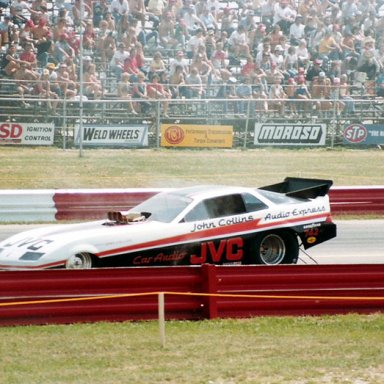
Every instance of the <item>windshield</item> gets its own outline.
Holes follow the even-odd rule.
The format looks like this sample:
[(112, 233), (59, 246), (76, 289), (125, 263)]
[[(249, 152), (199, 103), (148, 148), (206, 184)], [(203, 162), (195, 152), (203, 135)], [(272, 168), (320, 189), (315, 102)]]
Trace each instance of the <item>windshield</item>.
[(131, 213), (135, 212), (142, 213), (146, 216), (148, 221), (158, 221), (168, 223), (174, 219), (189, 205), (192, 200), (188, 198), (168, 193), (161, 193), (154, 196), (135, 207), (128, 212)]

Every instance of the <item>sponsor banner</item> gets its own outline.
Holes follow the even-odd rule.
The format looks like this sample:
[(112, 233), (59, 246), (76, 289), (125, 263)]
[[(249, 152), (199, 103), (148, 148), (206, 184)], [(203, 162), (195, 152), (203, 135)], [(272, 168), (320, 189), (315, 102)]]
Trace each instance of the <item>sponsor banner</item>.
[(187, 125), (161, 124), (161, 146), (168, 147), (170, 146), (175, 147), (205, 147), (228, 148), (232, 148), (233, 142), (233, 126), (203, 125)]
[(27, 145), (52, 145), (54, 140), (54, 123), (22, 123), (0, 122), (0, 144)]
[[(136, 147), (143, 147), (148, 146), (148, 125), (135, 125), (117, 126), (95, 125), (87, 124), (83, 126), (83, 145), (94, 146), (100, 145)], [(76, 145), (79, 145), (80, 129), (79, 124), (75, 128)]]
[(344, 129), (343, 134), (343, 142), (346, 144), (369, 145), (373, 145), (384, 144), (384, 125), (380, 125), (368, 124), (364, 125), (360, 124), (351, 124)]
[(255, 123), (254, 145), (277, 146), (324, 146), (326, 138), (326, 124), (261, 124)]

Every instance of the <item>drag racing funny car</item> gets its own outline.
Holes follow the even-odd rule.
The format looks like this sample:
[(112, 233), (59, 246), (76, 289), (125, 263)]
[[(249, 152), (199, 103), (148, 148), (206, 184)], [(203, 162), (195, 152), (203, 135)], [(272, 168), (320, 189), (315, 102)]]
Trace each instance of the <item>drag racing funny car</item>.
[(315, 246), (336, 236), (336, 225), (332, 222), (328, 192), (332, 184), (330, 180), (295, 178), (286, 178), (283, 182), (258, 189), (226, 186), (197, 186), (170, 190), (157, 194), (126, 212), (108, 212), (105, 220), (72, 224), (57, 224), (16, 234), (0, 243), (0, 269), (58, 268), (81, 269), (96, 267), (196, 265), (208, 263), (219, 264), (263, 264), (272, 265), (297, 263), (300, 246), (306, 249)]

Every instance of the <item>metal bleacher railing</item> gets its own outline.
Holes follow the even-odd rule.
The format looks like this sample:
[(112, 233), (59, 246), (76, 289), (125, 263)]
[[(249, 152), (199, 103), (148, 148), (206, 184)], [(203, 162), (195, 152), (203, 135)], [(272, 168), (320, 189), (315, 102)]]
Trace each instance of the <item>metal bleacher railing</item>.
[[(354, 95), (350, 101), (354, 106), (353, 111), (341, 106), (341, 100), (327, 100), (329, 105), (325, 111), (315, 107), (317, 99), (304, 100), (286, 99), (282, 100), (264, 99), (241, 99), (235, 98), (227, 99), (215, 98), (219, 85), (213, 85), (206, 89), (204, 98), (159, 100), (121, 99), (115, 94), (107, 93), (97, 100), (84, 98), (82, 110), (83, 123), (113, 126), (136, 124), (147, 124), (149, 128), (149, 147), (159, 147), (159, 134), (161, 124), (175, 124), (233, 125), (234, 131), (234, 147), (249, 148), (253, 146), (253, 128), (256, 123), (290, 123), (295, 124), (322, 123), (327, 124), (327, 146), (335, 146), (342, 143), (342, 131), (348, 124), (383, 124), (384, 100), (371, 95)], [(53, 121), (55, 128), (55, 137), (54, 144), (59, 147), (70, 147), (74, 145), (75, 126), (79, 124), (80, 109), (81, 105), (79, 96), (73, 99), (57, 99), (57, 109), (51, 109), (51, 100), (25, 94), (22, 98), (15, 90), (14, 80), (0, 79), (0, 122), (48, 123)], [(140, 104), (149, 101), (151, 105), (147, 113), (140, 113)], [(134, 102), (139, 113), (135, 115), (131, 113), (128, 104)], [(168, 103), (168, 112), (164, 115), (164, 103)], [(282, 101), (283, 107), (275, 108)], [(104, 79), (106, 83), (111, 79)]]

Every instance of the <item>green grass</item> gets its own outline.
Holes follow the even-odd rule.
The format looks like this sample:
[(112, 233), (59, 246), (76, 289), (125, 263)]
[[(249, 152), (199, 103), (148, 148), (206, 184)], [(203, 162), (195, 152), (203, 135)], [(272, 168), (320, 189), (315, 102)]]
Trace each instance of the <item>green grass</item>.
[(221, 320), (194, 322), (183, 322), (169, 321), (166, 325), (166, 344), (164, 348), (160, 344), (157, 322), (140, 322), (84, 324), (80, 325), (0, 328), (0, 338), (2, 370), (0, 382), (9, 384), (74, 383), (78, 384), (139, 383), (206, 383), (374, 383), (381, 384), (384, 379), (384, 314), (363, 316), (353, 315), (328, 317), (312, 317), (260, 318), (236, 320)]
[[(384, 383), (384, 314), (362, 316), (304, 317), (271, 318), (267, 317), (238, 320), (222, 320), (195, 322), (166, 322), (166, 348), (161, 348), (157, 322), (140, 322), (81, 324), (61, 326), (0, 327), (0, 384), (66, 384), (153, 383), (198, 384), (278, 383), (379, 384)], [(207, 183), (259, 186), (277, 182), (288, 176), (332, 178), (335, 186), (367, 185), (384, 185), (384, 152), (379, 150), (338, 150), (316, 149), (290, 150), (273, 149), (241, 150), (124, 150), (86, 149), (82, 158), (77, 150), (63, 150), (55, 148), (28, 148), (0, 147), (0, 189), (72, 188), (136, 188), (171, 187)]]
[(355, 185), (384, 185), (384, 151), (376, 150), (348, 150), (306, 149), (298, 150), (282, 149), (228, 150), (157, 150), (85, 149), (81, 158), (78, 150), (63, 150), (55, 148), (26, 148), (0, 147), (0, 189), (72, 188), (105, 188), (174, 187), (206, 183), (215, 183), (256, 187), (279, 181), (288, 176), (295, 176), (333, 179), (336, 186)]

